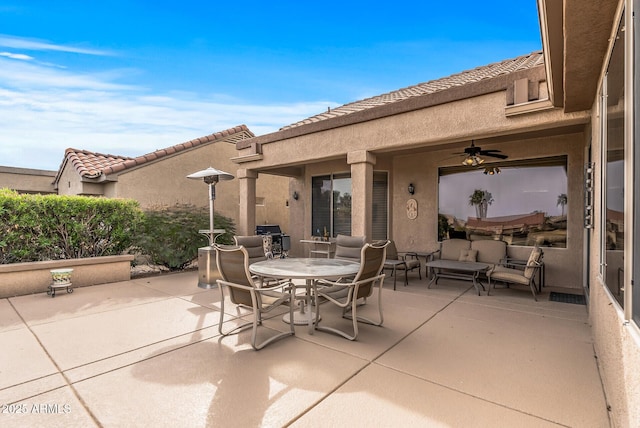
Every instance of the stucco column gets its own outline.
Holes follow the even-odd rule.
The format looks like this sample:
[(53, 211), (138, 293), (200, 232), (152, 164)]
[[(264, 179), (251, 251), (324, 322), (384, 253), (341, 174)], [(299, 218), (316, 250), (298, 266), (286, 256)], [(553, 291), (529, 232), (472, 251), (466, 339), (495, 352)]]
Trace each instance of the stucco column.
[(376, 161), (376, 156), (364, 150), (362, 151), (349, 152), (347, 155), (347, 162), (351, 167), (352, 193), (352, 236), (358, 236), (364, 235), (368, 241), (371, 240), (372, 232), (373, 190), (373, 172)]
[(237, 177), (239, 181), (239, 206), (238, 223), (236, 226), (236, 233), (239, 235), (255, 235), (256, 219), (256, 180), (259, 174), (255, 171), (246, 169), (237, 169)]

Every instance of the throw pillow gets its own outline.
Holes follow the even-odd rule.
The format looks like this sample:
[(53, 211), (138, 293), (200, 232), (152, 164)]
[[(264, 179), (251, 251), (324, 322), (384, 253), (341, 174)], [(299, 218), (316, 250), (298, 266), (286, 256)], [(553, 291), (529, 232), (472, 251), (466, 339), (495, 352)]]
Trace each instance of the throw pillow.
[(477, 250), (472, 250), (469, 249), (465, 250), (461, 250), (458, 260), (459, 261), (476, 262), (477, 256)]

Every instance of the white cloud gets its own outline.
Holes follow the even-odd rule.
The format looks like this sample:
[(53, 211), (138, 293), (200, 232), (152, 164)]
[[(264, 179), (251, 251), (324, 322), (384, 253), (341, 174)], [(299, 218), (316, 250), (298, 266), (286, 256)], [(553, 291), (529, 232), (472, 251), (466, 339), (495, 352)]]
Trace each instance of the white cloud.
[(75, 53), (101, 56), (112, 55), (114, 54), (103, 50), (92, 49), (74, 46), (69, 46), (51, 43), (46, 41), (16, 37), (8, 35), (0, 35), (0, 46), (17, 49), (40, 51), (51, 51)]
[(325, 110), (330, 103), (326, 101), (277, 105), (255, 105), (225, 95), (215, 94), (210, 95), (182, 92), (153, 94), (143, 87), (120, 84), (117, 80), (126, 74), (126, 70), (113, 70), (97, 74), (80, 74), (29, 63), (0, 58), (0, 165), (54, 170), (58, 168), (67, 147), (119, 155), (137, 156), (245, 123), (257, 135), (272, 132), (283, 126)]
[(33, 57), (23, 54), (15, 54), (8, 52), (0, 52), (0, 56), (1, 56), (13, 59), (29, 61), (34, 59)]
[(73, 89), (117, 90), (130, 89), (135, 89), (115, 82), (116, 80), (126, 74), (128, 70), (116, 70), (108, 72), (98, 73), (75, 73), (62, 69), (43, 66), (43, 64), (11, 61), (0, 57), (0, 87), (37, 88), (35, 87), (46, 88), (53, 90), (62, 88)]

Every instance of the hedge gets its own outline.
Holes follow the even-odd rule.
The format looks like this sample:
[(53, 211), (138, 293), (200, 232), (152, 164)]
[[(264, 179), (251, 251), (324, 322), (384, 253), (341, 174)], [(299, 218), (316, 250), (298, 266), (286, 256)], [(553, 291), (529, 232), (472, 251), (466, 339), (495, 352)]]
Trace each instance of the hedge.
[(137, 234), (137, 229), (141, 223), (143, 214), (136, 201), (78, 196), (40, 195), (22, 195), (7, 189), (0, 189), (0, 263), (11, 263), (93, 257), (121, 254), (131, 247)]
[[(197, 231), (204, 229), (209, 229), (209, 212), (207, 208), (195, 207), (191, 205), (176, 205), (171, 207), (162, 207), (157, 209), (145, 211), (144, 218), (135, 243), (141, 253), (150, 256), (153, 263), (165, 266), (172, 270), (182, 269), (197, 257), (199, 247), (208, 246), (208, 238)], [(232, 220), (221, 215), (215, 214), (215, 229), (226, 229), (226, 233), (216, 239), (216, 243), (227, 244), (233, 243), (232, 235), (236, 232)]]
[[(93, 197), (49, 195), (22, 195), (7, 189), (0, 189), (0, 264), (118, 255), (129, 252), (138, 253), (149, 256), (152, 262), (174, 270), (182, 269), (197, 257), (198, 248), (209, 244), (207, 238), (198, 231), (209, 227), (209, 209), (185, 205), (158, 208), (143, 212), (136, 201)], [(228, 232), (217, 238), (216, 242), (223, 244), (233, 243), (232, 239), (235, 229), (232, 219), (216, 214), (215, 219), (216, 229), (224, 229)]]

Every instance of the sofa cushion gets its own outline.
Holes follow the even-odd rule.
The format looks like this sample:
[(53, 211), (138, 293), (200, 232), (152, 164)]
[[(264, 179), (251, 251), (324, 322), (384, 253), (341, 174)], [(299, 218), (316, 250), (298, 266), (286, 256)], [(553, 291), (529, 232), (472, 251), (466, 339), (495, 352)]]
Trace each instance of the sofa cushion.
[(459, 256), (458, 261), (475, 262), (477, 258), (478, 252), (477, 250), (465, 249), (467, 250), (461, 250)]
[(507, 257), (507, 246), (506, 242), (497, 240), (477, 240), (471, 242), (471, 249), (477, 250), (478, 254), (477, 257), (477, 261), (494, 265), (498, 264)]
[(495, 281), (502, 281), (516, 283), (524, 285), (529, 285), (529, 279), (524, 276), (522, 270), (503, 267), (498, 265), (490, 274), (490, 278)]
[(527, 266), (524, 271), (524, 276), (527, 278), (531, 278), (531, 277), (535, 271), (535, 267), (531, 266), (536, 266), (542, 254), (542, 250), (538, 247), (534, 247), (529, 257), (527, 262)]
[(470, 241), (461, 239), (450, 239), (442, 241), (441, 246), (440, 259), (447, 260), (458, 260), (461, 250), (465, 250), (470, 249)]

